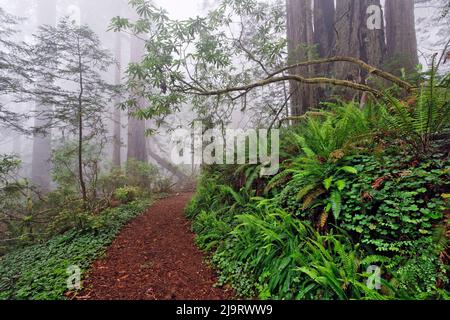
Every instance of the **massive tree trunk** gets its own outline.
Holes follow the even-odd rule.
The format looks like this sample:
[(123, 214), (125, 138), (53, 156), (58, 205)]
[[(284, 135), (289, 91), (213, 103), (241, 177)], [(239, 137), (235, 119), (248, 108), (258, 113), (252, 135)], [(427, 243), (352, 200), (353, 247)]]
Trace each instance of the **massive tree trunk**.
[(408, 72), (412, 72), (415, 70), (415, 66), (419, 63), (417, 47), (417, 41), (415, 28), (414, 5), (414, 0), (386, 0), (386, 22), (387, 44), (387, 50), (389, 61), (393, 72), (399, 74), (402, 67)]
[[(317, 52), (319, 57), (322, 58), (330, 57), (333, 51), (335, 40), (335, 31), (334, 27), (335, 15), (335, 9), (334, 0), (314, 0), (314, 41), (317, 47)], [(325, 76), (328, 75), (331, 69), (331, 65), (324, 64), (316, 66), (316, 74)], [(326, 86), (319, 86), (317, 94), (317, 98), (320, 102), (326, 99)]]
[[(47, 132), (47, 135), (39, 134), (35, 134), (33, 140), (33, 149), (31, 175), (31, 178), (34, 184), (40, 187), (43, 192), (48, 192), (50, 189), (51, 180), (50, 176), (51, 166), (50, 159), (51, 161), (51, 132)], [(56, 0), (39, 0), (37, 8), (37, 21), (38, 25), (46, 24), (47, 25), (56, 25)], [(41, 127), (47, 129), (49, 126), (49, 122), (48, 115), (53, 111), (53, 106), (49, 105), (36, 105), (36, 111), (45, 115), (44, 117), (37, 116), (34, 120), (34, 127)]]
[[(372, 65), (379, 67), (383, 63), (385, 55), (385, 44), (383, 16), (381, 9), (380, 0), (340, 0), (336, 2), (336, 16), (335, 21), (336, 43), (334, 53), (339, 56), (347, 56), (360, 59)], [(357, 66), (346, 63), (336, 63), (335, 68), (336, 78), (343, 79), (363, 83), (366, 81), (367, 73), (360, 70)], [(380, 22), (380, 28), (369, 29), (368, 24), (368, 20), (369, 16), (366, 10), (372, 5), (378, 6), (380, 14), (378, 18)], [(354, 97), (355, 92), (345, 90), (341, 93), (347, 98), (350, 99)]]
[[(313, 57), (312, 52), (314, 41), (312, 9), (312, 4), (311, 0), (287, 0), (287, 33), (289, 57), (289, 63), (291, 64), (303, 61), (309, 60)], [(290, 81), (291, 108), (291, 113), (295, 116), (302, 115), (315, 105), (315, 91), (313, 87), (299, 83), (295, 81)], [(293, 74), (308, 76), (313, 73), (313, 67), (300, 67), (293, 70)]]
[(334, 0), (314, 0), (314, 36), (315, 42), (317, 46), (318, 55), (322, 58), (330, 56), (334, 47), (335, 35), (334, 27), (335, 15), (335, 11)]
[[(146, 135), (145, 137), (146, 126), (145, 121), (137, 119), (132, 115), (130, 114), (128, 118), (128, 149), (127, 156), (128, 160), (133, 159), (146, 162), (148, 161), (148, 157), (146, 145)], [(130, 50), (131, 48), (131, 53), (130, 57), (131, 63), (140, 63), (144, 54), (145, 44), (142, 40), (132, 36)], [(145, 100), (142, 98), (138, 98), (138, 108), (143, 106)]]
[(134, 116), (130, 115), (128, 118), (128, 145), (127, 158), (128, 160), (133, 159), (145, 162), (148, 162), (148, 157), (145, 138), (146, 140), (145, 132), (146, 130), (145, 121), (136, 119)]

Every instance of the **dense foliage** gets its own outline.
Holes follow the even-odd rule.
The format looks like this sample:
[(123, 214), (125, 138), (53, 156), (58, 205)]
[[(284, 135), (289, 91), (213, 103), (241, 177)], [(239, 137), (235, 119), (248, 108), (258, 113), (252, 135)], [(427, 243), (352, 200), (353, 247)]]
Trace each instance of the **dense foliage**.
[[(387, 96), (386, 100), (361, 108), (355, 103), (329, 104), (325, 110), (309, 114), (300, 125), (283, 132), (281, 152), (284, 160), (280, 173), (271, 179), (255, 177), (251, 166), (229, 168), (214, 166), (205, 168), (197, 193), (187, 210), (200, 247), (211, 253), (211, 262), (220, 270), (220, 284), (230, 283), (241, 296), (283, 299), (448, 299), (448, 239), (449, 157), (447, 145), (448, 131), (448, 88), (427, 86), (420, 90), (410, 104)], [(381, 268), (380, 287), (372, 286), (375, 268)], [(403, 126), (406, 120), (414, 124), (413, 128)]]
[(88, 226), (83, 230), (72, 230), (57, 236), (46, 242), (21, 249), (0, 258), (0, 299), (33, 299), (44, 300), (63, 299), (67, 288), (67, 281), (68, 277), (67, 268), (71, 266), (78, 266), (83, 272), (88, 270), (91, 264), (113, 240), (124, 224), (137, 215), (143, 212), (148, 204), (147, 200), (140, 200), (112, 209), (108, 209), (100, 215), (90, 218)]
[[(13, 155), (0, 155), (0, 299), (60, 299), (66, 290), (67, 268), (75, 264), (86, 271), (127, 221), (141, 212), (151, 195), (168, 191), (173, 183), (148, 163), (144, 130), (153, 133), (162, 128), (170, 132), (181, 124), (173, 117), (190, 107), (189, 119), (202, 120), (208, 129), (219, 125), (223, 131), (236, 115), (249, 122), (241, 127), (282, 128), (281, 169), (274, 177), (259, 177), (261, 166), (204, 166), (197, 193), (187, 209), (200, 248), (210, 253), (210, 261), (220, 272), (219, 284), (230, 284), (241, 297), (269, 299), (447, 299), (449, 290), (448, 248), (449, 184), (449, 75), (439, 76), (438, 68), (445, 63), (447, 46), (438, 61), (433, 55), (428, 73), (414, 72), (396, 65), (392, 74), (380, 69), (385, 42), (392, 38), (391, 30), (376, 32), (383, 45), (376, 60), (377, 43), (358, 19), (368, 13), (355, 1), (347, 1), (348, 12), (338, 20), (334, 18), (341, 10), (333, 8), (333, 17), (323, 17), (317, 5), (312, 16), (307, 1), (282, 2), (249, 0), (223, 0), (203, 17), (175, 20), (148, 0), (128, 0), (135, 19), (121, 18), (120, 14), (111, 20), (110, 31), (131, 33), (131, 62), (127, 67), (125, 88), (121, 87), (121, 70), (116, 70), (115, 86), (105, 80), (116, 62), (123, 63), (122, 35), (117, 34), (114, 59), (94, 31), (65, 17), (54, 26), (41, 25), (29, 43), (18, 41), (20, 19), (0, 10), (0, 128), (33, 134), (32, 184), (20, 176), (21, 162)], [(119, 103), (128, 113), (128, 161), (121, 167), (121, 111), (114, 111), (114, 142), (108, 135), (108, 109)], [(322, 19), (335, 25), (326, 32), (340, 34), (340, 38), (328, 37), (328, 53), (320, 42)], [(21, 102), (36, 105), (30, 116), (19, 112)], [(111, 167), (105, 159), (112, 141), (115, 167)], [(290, 21), (290, 14), (303, 3), (299, 21)], [(49, 162), (42, 180), (38, 176), (43, 161)], [(399, 34), (413, 35), (413, 22), (410, 31), (397, 27)], [(395, 38), (400, 42), (417, 42), (404, 36)], [(354, 30), (345, 35), (342, 22)], [(142, 152), (131, 152), (137, 144)], [(34, 127), (24, 121), (33, 118)], [(294, 33), (306, 35), (301, 41)], [(133, 125), (134, 116), (142, 126)], [(173, 165), (162, 165), (171, 172)]]
[[(0, 9), (0, 128), (8, 135), (13, 130), (22, 134), (33, 133), (33, 145), (31, 177), (26, 172), (26, 159), (18, 146), (16, 154), (0, 155), (0, 299), (59, 299), (67, 289), (67, 266), (76, 265), (86, 271), (93, 261), (113, 239), (124, 224), (142, 211), (155, 194), (168, 192), (172, 184), (171, 180), (164, 177), (153, 165), (130, 158), (119, 167), (111, 166), (106, 159), (108, 154), (107, 145), (108, 141), (107, 112), (118, 98), (119, 86), (110, 84), (105, 80), (115, 62), (110, 52), (106, 50), (98, 35), (86, 25), (81, 26), (67, 17), (62, 19), (55, 25), (40, 25), (29, 42), (21, 42), (20, 25), (23, 19), (11, 15)], [(18, 113), (26, 103), (35, 107), (26, 114)], [(25, 122), (29, 117), (34, 119), (34, 127)]]
[(171, 183), (166, 182), (167, 178), (160, 175), (152, 165), (134, 160), (127, 162), (125, 168), (113, 168), (101, 171), (99, 165), (98, 154), (93, 149), (86, 153), (86, 178), (89, 203), (88, 208), (84, 205), (79, 190), (79, 185), (76, 173), (77, 167), (76, 158), (71, 145), (55, 151), (53, 177), (58, 184), (57, 188), (44, 196), (25, 179), (16, 179), (16, 173), (21, 163), (16, 158), (4, 156), (0, 161), (0, 226), (2, 232), (0, 240), (0, 255), (22, 247), (36, 243), (41, 243), (55, 236), (70, 230), (82, 230), (89, 226), (92, 219), (106, 210), (128, 203), (140, 198), (148, 198), (154, 195), (169, 192)]
[(20, 120), (24, 118), (24, 115), (12, 111), (4, 105), (4, 98), (9, 94), (13, 94), (17, 92), (21, 86), (23, 80), (26, 76), (23, 66), (24, 66), (24, 61), (21, 53), (24, 51), (24, 47), (21, 43), (17, 43), (12, 40), (15, 34), (17, 33), (15, 29), (20, 22), (20, 19), (7, 13), (0, 7), (0, 127), (13, 128), (23, 130), (22, 126), (20, 124)]
[[(168, 185), (153, 166), (130, 159), (124, 168), (112, 168), (105, 160), (108, 139), (105, 116), (106, 111), (111, 105), (119, 89), (104, 80), (106, 74), (114, 62), (111, 53), (104, 49), (99, 36), (86, 25), (80, 26), (68, 18), (62, 18), (56, 26), (40, 25), (31, 43), (19, 42), (18, 38), (18, 24), (23, 20), (13, 16), (0, 9), (0, 126), (25, 133), (29, 131), (34, 133), (31, 179), (23, 179), (25, 169), (20, 160), (12, 155), (0, 155), (0, 255), (20, 247), (44, 241), (72, 229), (85, 229), (91, 218), (107, 209), (159, 191)], [(21, 110), (20, 105), (13, 104), (17, 108), (3, 107), (5, 103), (32, 103), (36, 106), (33, 112), (34, 128), (26, 129), (25, 116), (11, 110)], [(57, 127), (60, 134), (51, 131)]]

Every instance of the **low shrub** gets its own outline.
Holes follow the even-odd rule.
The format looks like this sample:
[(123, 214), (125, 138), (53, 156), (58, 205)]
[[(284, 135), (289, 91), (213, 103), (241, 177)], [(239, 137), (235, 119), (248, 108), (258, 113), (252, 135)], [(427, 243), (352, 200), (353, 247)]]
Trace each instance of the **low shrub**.
[(120, 188), (119, 188), (115, 190), (114, 194), (114, 198), (119, 201), (123, 203), (128, 203), (135, 200), (136, 199), (142, 194), (142, 191), (137, 187), (133, 187), (128, 186)]
[(67, 290), (66, 282), (68, 277), (67, 270), (68, 266), (78, 266), (83, 272), (87, 271), (90, 265), (107, 247), (112, 241), (120, 230), (128, 221), (144, 211), (149, 201), (136, 201), (117, 208), (107, 210), (98, 217), (91, 217), (88, 227), (84, 230), (71, 230), (44, 243), (31, 246), (15, 251), (0, 258), (0, 299), (31, 299), (43, 300), (64, 299), (64, 294)]
[(367, 249), (390, 255), (398, 253), (404, 255), (415, 254), (417, 250), (415, 241), (425, 237), (432, 236), (434, 228), (442, 223), (447, 209), (446, 201), (442, 195), (448, 193), (450, 180), (448, 174), (449, 161), (439, 153), (435, 156), (419, 163), (405, 157), (392, 156), (386, 155), (378, 159), (373, 156), (363, 156), (352, 158), (352, 164), (361, 172), (353, 178), (346, 188), (342, 200), (342, 218), (340, 226), (353, 234)]
[[(305, 117), (305, 122), (282, 134), (281, 143), (283, 164), (278, 175), (269, 180), (255, 177), (257, 166), (228, 167), (212, 166), (205, 167), (195, 196), (185, 212), (192, 219), (198, 245), (211, 254), (211, 261), (217, 268), (220, 276), (219, 285), (230, 284), (239, 295), (252, 298), (273, 299), (448, 299), (448, 237), (449, 159), (445, 139), (436, 139), (437, 133), (425, 135), (427, 153), (420, 157), (417, 153), (425, 149), (408, 146), (408, 141), (399, 136), (399, 126), (389, 126), (392, 120), (400, 116), (387, 117), (388, 108), (381, 106), (361, 110), (354, 102), (325, 112), (317, 112)], [(374, 289), (367, 286), (372, 275), (369, 268), (380, 268), (380, 289)], [(442, 230), (440, 237), (435, 238), (436, 230)], [(428, 96), (421, 92), (421, 100)], [(420, 109), (425, 112), (423, 100)]]

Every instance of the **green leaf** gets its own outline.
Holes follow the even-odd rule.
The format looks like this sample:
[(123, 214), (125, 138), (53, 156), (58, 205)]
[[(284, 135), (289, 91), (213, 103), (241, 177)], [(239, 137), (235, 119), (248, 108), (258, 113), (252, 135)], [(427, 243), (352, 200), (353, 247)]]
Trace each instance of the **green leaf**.
[(358, 172), (359, 171), (355, 168), (350, 166), (344, 166), (341, 168), (339, 169), (345, 172), (353, 174), (357, 174)]
[(332, 175), (331, 177), (330, 177), (326, 179), (325, 179), (323, 183), (326, 190), (329, 190), (331, 186), (331, 184), (334, 178)]
[(330, 199), (331, 205), (332, 207), (333, 215), (336, 221), (337, 221), (340, 215), (342, 207), (342, 199), (340, 193), (336, 191), (335, 191), (331, 194)]
[(346, 186), (346, 181), (344, 180), (338, 180), (336, 183), (336, 185), (339, 191), (343, 191)]

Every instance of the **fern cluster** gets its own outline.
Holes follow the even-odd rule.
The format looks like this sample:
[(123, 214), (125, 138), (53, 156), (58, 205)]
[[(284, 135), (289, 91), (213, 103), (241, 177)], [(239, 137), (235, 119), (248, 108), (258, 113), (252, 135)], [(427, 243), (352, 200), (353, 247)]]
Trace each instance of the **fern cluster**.
[(435, 64), (433, 60), (432, 68), (426, 75), (426, 80), (418, 89), (418, 93), (405, 102), (387, 93), (385, 98), (388, 108), (382, 108), (384, 120), (388, 123), (391, 128), (395, 129), (400, 137), (405, 140), (418, 156), (427, 156), (432, 151), (432, 145), (433, 141), (448, 137), (448, 132), (450, 121), (450, 90), (448, 81), (444, 78), (439, 78), (435, 69)]
[[(447, 254), (448, 223), (445, 217), (450, 190), (448, 151), (445, 146), (448, 133), (448, 89), (432, 70), (426, 84), (419, 88), (416, 97), (406, 102), (387, 93), (384, 99), (362, 108), (355, 102), (328, 104), (325, 111), (311, 113), (297, 126), (283, 132), (280, 151), (283, 162), (279, 173), (270, 179), (259, 177), (259, 167), (254, 165), (206, 167), (197, 192), (187, 211), (188, 216), (192, 218), (199, 246), (212, 254), (211, 261), (221, 274), (219, 284), (231, 284), (238, 294), (247, 297), (269, 299), (448, 299)], [(368, 285), (374, 276), (373, 268), (379, 270), (378, 289)]]

